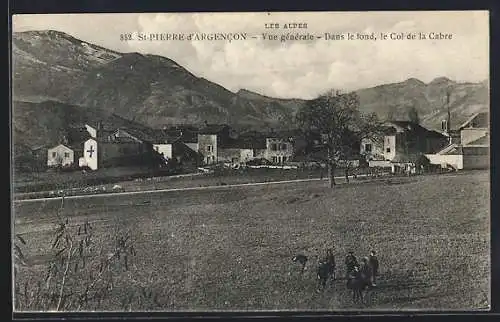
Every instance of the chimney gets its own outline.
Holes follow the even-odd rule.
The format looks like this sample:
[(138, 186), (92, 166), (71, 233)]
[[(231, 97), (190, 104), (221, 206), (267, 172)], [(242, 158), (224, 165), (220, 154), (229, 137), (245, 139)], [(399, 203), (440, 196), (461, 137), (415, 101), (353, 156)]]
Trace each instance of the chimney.
[(442, 120), (441, 123), (442, 130), (444, 133), (448, 133), (448, 124), (447, 120)]
[(446, 94), (447, 96), (447, 131), (449, 133), (451, 129), (451, 117), (450, 104), (450, 100), (451, 90), (449, 87)]
[(449, 139), (449, 144), (453, 143), (452, 142), (451, 127), (451, 118), (450, 103), (451, 89), (449, 86), (446, 93), (447, 97), (447, 120), (446, 124), (447, 128), (447, 132)]
[(103, 122), (99, 121), (97, 123), (96, 135), (96, 139), (99, 139), (101, 137), (102, 123)]

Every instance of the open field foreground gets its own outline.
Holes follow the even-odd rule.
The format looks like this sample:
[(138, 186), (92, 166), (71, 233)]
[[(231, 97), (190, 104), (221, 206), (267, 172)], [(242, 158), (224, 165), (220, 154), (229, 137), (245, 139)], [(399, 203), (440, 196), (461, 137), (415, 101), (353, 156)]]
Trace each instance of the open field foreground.
[[(111, 299), (105, 300), (97, 310), (122, 310), (121, 303), (131, 289), (144, 286), (155, 295), (155, 301), (138, 300), (127, 309), (136, 310), (199, 311), (216, 310), (390, 310), (397, 309), (462, 310), (488, 309), (490, 294), (490, 185), (489, 172), (473, 172), (457, 175), (393, 178), (385, 181), (340, 185), (331, 191), (326, 180), (267, 186), (250, 186), (225, 189), (190, 191), (66, 200), (64, 209), (71, 225), (91, 220), (98, 243), (108, 244), (117, 229), (130, 230), (137, 253), (130, 261), (130, 270), (122, 272), (115, 280)], [(36, 278), (45, 267), (36, 260), (50, 251), (59, 200), (15, 204), (15, 231), (26, 240), (26, 253), (34, 264), (19, 275), (20, 283)], [(343, 260), (347, 251), (353, 250), (358, 257), (367, 255), (371, 249), (377, 249), (381, 267), (377, 287), (370, 294), (370, 304), (354, 304), (345, 286)], [(320, 294), (316, 293), (316, 265), (320, 252), (326, 247), (334, 247), (339, 280)], [(303, 277), (291, 258), (301, 252), (311, 257)]]

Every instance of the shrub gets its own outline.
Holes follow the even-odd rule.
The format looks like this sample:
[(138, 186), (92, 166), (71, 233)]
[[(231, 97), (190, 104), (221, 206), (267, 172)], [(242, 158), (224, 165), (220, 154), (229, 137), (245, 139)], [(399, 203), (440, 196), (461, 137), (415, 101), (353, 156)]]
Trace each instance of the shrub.
[[(130, 231), (124, 231), (116, 229), (111, 240), (111, 245), (107, 245), (103, 242), (107, 238), (99, 239), (95, 234), (92, 225), (87, 221), (80, 225), (70, 226), (69, 218), (59, 217), (59, 223), (52, 235), (52, 242), (51, 246), (53, 255), (40, 274), (32, 274), (29, 264), (24, 255), (23, 247), (28, 247), (27, 242), (18, 234), (14, 243), (14, 274), (15, 310), (20, 311), (67, 311), (98, 310), (103, 308), (105, 302), (109, 303), (114, 301), (117, 294), (112, 292), (116, 280), (124, 276), (123, 272), (131, 270), (131, 260), (136, 254), (134, 243)], [(134, 285), (124, 293), (120, 294), (122, 309), (131, 309), (132, 301), (142, 306), (157, 307), (158, 294), (150, 289), (150, 285), (133, 283), (129, 282), (125, 283)], [(63, 197), (61, 211), (64, 204)]]

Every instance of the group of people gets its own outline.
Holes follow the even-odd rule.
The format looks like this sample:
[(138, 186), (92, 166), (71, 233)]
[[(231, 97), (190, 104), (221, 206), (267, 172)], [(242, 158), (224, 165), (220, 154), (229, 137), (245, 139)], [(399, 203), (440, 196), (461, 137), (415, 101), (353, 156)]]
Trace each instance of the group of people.
[[(346, 273), (346, 278), (347, 282), (355, 280), (360, 282), (364, 285), (372, 287), (376, 287), (376, 276), (378, 275), (379, 267), (379, 262), (375, 251), (372, 250), (369, 256), (363, 257), (360, 264), (352, 251), (349, 252), (345, 259)], [(317, 269), (317, 274), (319, 285), (318, 291), (326, 287), (327, 279), (332, 282), (336, 280), (336, 266), (335, 257), (332, 249), (327, 249), (325, 255), (319, 261)], [(292, 261), (300, 263), (302, 268), (301, 273), (304, 272), (308, 258), (304, 254), (300, 254), (292, 258)]]
[(376, 277), (379, 271), (379, 262), (375, 251), (372, 250), (369, 256), (363, 257), (360, 264), (352, 251), (349, 252), (345, 259), (346, 271), (346, 279), (361, 279), (366, 281), (370, 283), (372, 287), (376, 287)]

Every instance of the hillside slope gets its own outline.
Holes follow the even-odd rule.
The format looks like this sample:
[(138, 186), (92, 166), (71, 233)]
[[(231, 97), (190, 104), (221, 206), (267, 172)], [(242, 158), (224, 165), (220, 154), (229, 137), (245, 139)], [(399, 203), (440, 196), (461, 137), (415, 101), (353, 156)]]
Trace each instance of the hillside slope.
[(13, 101), (13, 114), (12, 129), (13, 133), (14, 149), (18, 146), (27, 147), (32, 149), (41, 147), (46, 148), (53, 146), (59, 143), (63, 136), (67, 135), (71, 127), (81, 125), (86, 123), (93, 124), (100, 122), (118, 127), (122, 126), (127, 127), (139, 128), (144, 128), (144, 126), (112, 114), (105, 110), (93, 108), (87, 108), (75, 106), (53, 101), (47, 101), (39, 103), (18, 101)]
[(21, 100), (49, 99), (75, 105), (108, 109), (113, 113), (155, 127), (173, 123), (186, 123), (219, 122), (248, 124), (258, 126), (278, 126), (282, 123), (290, 121), (294, 110), (298, 109), (303, 100), (287, 100), (239, 95), (203, 78), (197, 77), (170, 59), (153, 55), (143, 55), (136, 53), (121, 54), (93, 45), (87, 44), (61, 32), (53, 31), (32, 32), (14, 33), (13, 42), (14, 97)]
[(439, 77), (427, 84), (419, 80), (412, 78), (400, 83), (387, 84), (357, 91), (360, 98), (361, 109), (365, 112), (374, 112), (383, 119), (408, 120), (408, 112), (413, 106), (417, 109), (422, 125), (432, 129), (440, 130), (441, 120), (447, 119), (447, 90), (450, 94), (450, 109), (452, 128), (456, 127), (473, 114), (480, 111), (487, 111), (489, 107), (489, 91), (487, 82), (475, 83), (459, 83), (444, 77)]
[[(14, 33), (12, 41), (13, 94), (16, 101), (14, 105), (15, 141), (32, 142), (38, 144), (53, 144), (57, 131), (48, 128), (61, 126), (74, 117), (82, 119), (95, 110), (94, 118), (112, 114), (112, 120), (130, 121), (150, 127), (159, 127), (175, 123), (223, 123), (256, 129), (289, 127), (293, 125), (294, 114), (307, 101), (300, 99), (282, 99), (269, 97), (243, 89), (234, 93), (217, 84), (193, 74), (172, 60), (164, 57), (134, 53), (120, 53), (79, 40), (62, 32), (48, 30)], [(488, 83), (460, 83), (441, 77), (427, 84), (417, 79), (411, 78), (403, 82), (383, 85), (358, 90), (362, 112), (375, 112), (380, 118), (407, 119), (409, 109), (415, 107), (424, 126), (439, 130), (441, 120), (446, 118), (446, 91), (451, 90), (450, 103), (453, 126), (457, 126), (475, 112), (489, 109), (489, 94)]]

